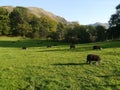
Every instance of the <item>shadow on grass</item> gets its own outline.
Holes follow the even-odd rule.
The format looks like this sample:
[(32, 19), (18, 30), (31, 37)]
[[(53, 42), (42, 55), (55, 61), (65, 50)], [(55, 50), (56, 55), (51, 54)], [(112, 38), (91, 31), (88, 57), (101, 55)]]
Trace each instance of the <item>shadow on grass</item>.
[(11, 47), (18, 48), (23, 46), (30, 47), (41, 47), (49, 45), (54, 46), (63, 45), (67, 45), (64, 43), (58, 42), (54, 42), (46, 40), (35, 40), (29, 39), (31, 40), (23, 40), (9, 41), (0, 41), (0, 47)]
[(120, 77), (120, 74), (115, 74), (117, 75), (104, 75), (98, 76), (96, 77), (105, 78), (116, 77)]
[[(94, 87), (99, 88), (97, 87), (108, 87), (115, 88), (112, 90), (118, 90), (117, 86), (120, 86), (120, 84), (102, 84), (104, 85), (99, 84), (99, 85), (83, 85), (83, 87), (89, 87), (90, 89), (91, 86)], [(105, 90), (107, 90), (106, 88)], [(99, 90), (100, 89), (98, 89), (98, 90)]]
[(57, 64), (53, 64), (51, 65), (60, 66), (73, 66), (76, 65), (74, 66), (81, 65), (89, 65), (86, 63), (55, 63)]
[[(75, 45), (78, 46), (74, 49), (70, 49), (69, 44), (69, 43), (55, 42), (50, 41), (46, 40), (33, 40), (29, 39), (31, 40), (23, 40), (9, 41), (0, 41), (0, 47), (6, 47), (13, 48), (17, 48), (28, 47), (26, 48), (33, 47), (45, 47), (44, 50), (40, 50), (36, 52), (57, 52), (61, 51), (66, 52), (64, 51), (76, 52), (80, 52), (89, 51), (93, 49), (89, 46), (85, 46)], [(49, 48), (47, 48), (47, 44), (48, 45), (52, 46)]]
[[(41, 40), (29, 39), (15, 40), (10, 39), (13, 41), (8, 41), (4, 40), (0, 41), (0, 47), (11, 47), (18, 48), (23, 46), (30, 47), (41, 47), (45, 46), (50, 45), (53, 47), (54, 46), (67, 45), (67, 49), (64, 50), (64, 49), (60, 50), (61, 51), (63, 50), (63, 51), (65, 51), (69, 50), (69, 45), (71, 44), (67, 43), (63, 42), (65, 43), (62, 42), (56, 42), (45, 40)], [(107, 42), (100, 42), (92, 43), (80, 44), (76, 44), (76, 49), (75, 50), (71, 49), (71, 51), (83, 51), (94, 50), (92, 49), (93, 45), (100, 45), (103, 49), (108, 48), (119, 48), (120, 46), (120, 41), (107, 41), (109, 42), (105, 41)], [(52, 51), (60, 51), (59, 50), (59, 49), (55, 50)], [(50, 51), (49, 49), (48, 51)]]
[(68, 49), (51, 49), (54, 47), (48, 49), (37, 51), (38, 52), (57, 52), (61, 51), (65, 52), (66, 51), (71, 51)]
[(64, 49), (55, 49), (51, 50), (42, 50), (37, 52), (82, 52), (89, 51), (93, 51), (91, 50), (82, 50), (78, 49), (74, 50)]
[(100, 42), (100, 44), (103, 49), (108, 48), (120, 48), (120, 40), (115, 40), (117, 41), (110, 41)]
[[(61, 51), (66, 52), (70, 51), (68, 52), (79, 52), (92, 51), (93, 49), (91, 47), (87, 46), (81, 47), (83, 46), (79, 47), (74, 48), (76, 49), (71, 49), (70, 50), (69, 45), (64, 46), (66, 47), (62, 46), (57, 47), (59, 48), (54, 48), (54, 46), (53, 46), (50, 48), (45, 48), (47, 49), (36, 51), (39, 52), (60, 52)], [(96, 50), (99, 51), (101, 50)]]

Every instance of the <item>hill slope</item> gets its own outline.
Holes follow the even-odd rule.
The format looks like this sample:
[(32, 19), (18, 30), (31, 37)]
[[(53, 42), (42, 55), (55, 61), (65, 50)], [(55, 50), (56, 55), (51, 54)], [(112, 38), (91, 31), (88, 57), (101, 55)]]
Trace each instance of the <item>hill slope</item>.
[[(67, 23), (68, 23), (68, 21), (62, 17), (56, 15), (50, 12), (43, 10), (45, 9), (34, 7), (23, 7), (25, 8), (29, 11), (28, 12), (33, 14), (38, 17), (40, 17), (44, 15), (49, 17), (54, 20), (58, 22)], [(1, 6), (5, 8), (10, 12), (12, 12), (15, 7), (11, 6)]]
[(102, 26), (106, 28), (106, 30), (109, 26), (108, 23), (105, 23), (97, 22), (93, 24), (88, 24), (91, 26), (96, 26), (94, 27), (98, 26)]

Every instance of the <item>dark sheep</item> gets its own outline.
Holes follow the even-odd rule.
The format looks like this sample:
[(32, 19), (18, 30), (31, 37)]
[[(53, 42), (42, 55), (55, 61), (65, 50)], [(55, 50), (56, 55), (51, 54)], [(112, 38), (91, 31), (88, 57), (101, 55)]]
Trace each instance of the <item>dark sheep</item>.
[(37, 42), (37, 44), (40, 44), (40, 42)]
[(97, 50), (96, 49), (100, 50), (103, 49), (99, 46), (93, 46), (93, 50)]
[(44, 42), (37, 42), (37, 44), (42, 44)]
[(70, 49), (75, 49), (75, 44), (70, 44)]
[(20, 40), (17, 41), (20, 42)]
[(21, 48), (25, 50), (28, 48), (24, 46)]
[(100, 57), (99, 55), (89, 54), (88, 53), (87, 58), (86, 64), (87, 63), (91, 64), (92, 61), (100, 63), (101, 58)]
[(47, 45), (47, 48), (51, 48), (52, 46), (51, 45)]
[(12, 43), (17, 43), (14, 41), (12, 41)]
[(57, 44), (52, 45), (55, 46), (57, 46)]

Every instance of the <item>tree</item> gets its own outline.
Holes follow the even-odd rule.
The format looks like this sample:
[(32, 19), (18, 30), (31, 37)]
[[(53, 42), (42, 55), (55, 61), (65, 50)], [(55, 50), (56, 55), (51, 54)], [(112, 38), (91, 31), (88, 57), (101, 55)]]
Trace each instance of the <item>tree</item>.
[(65, 40), (71, 43), (85, 43), (90, 42), (90, 34), (89, 34), (87, 26), (80, 25), (76, 25), (75, 23), (75, 26), (69, 27), (67, 29), (65, 36)]
[(42, 29), (42, 25), (40, 21), (40, 18), (38, 18), (34, 16), (33, 16), (30, 22), (30, 24), (32, 27), (32, 38), (38, 38), (42, 37), (40, 38), (44, 37), (44, 32), (43, 34), (41, 27)]
[(66, 30), (64, 36), (65, 34), (65, 41), (72, 43), (77, 43), (78, 42), (78, 38), (77, 31), (79, 27), (79, 25), (73, 25), (73, 23), (69, 25), (67, 25)]
[[(65, 24), (59, 22), (57, 25), (56, 35), (58, 36), (56, 36), (57, 40), (63, 40), (64, 39), (65, 27), (66, 27)], [(54, 33), (54, 35), (55, 35), (55, 34)]]
[(31, 30), (31, 26), (29, 25), (30, 19), (31, 19), (29, 14), (28, 13), (26, 8), (21, 7), (18, 7), (14, 8), (15, 9), (11, 12), (10, 17), (10, 22), (12, 35), (14, 35), (19, 36), (17, 35), (24, 36), (24, 38), (27, 34), (28, 30)]
[(27, 36), (31, 36), (29, 35), (32, 30), (31, 24), (30, 26), (28, 23), (23, 23), (25, 24), (18, 24), (17, 27), (19, 30), (18, 31), (20, 32), (18, 32), (20, 36), (26, 37)]
[(81, 43), (86, 43), (90, 42), (90, 35), (89, 30), (87, 26), (80, 26), (78, 32), (77, 31), (78, 35), (78, 39), (79, 38)]
[(57, 41), (61, 38), (59, 38), (59, 33), (58, 33), (54, 31), (50, 33), (49, 38), (53, 40), (53, 41)]
[(116, 6), (116, 13), (112, 15), (111, 16), (111, 17), (109, 21), (109, 29), (107, 31), (107, 35), (109, 39), (120, 39), (120, 4)]
[(9, 35), (10, 33), (10, 22), (9, 15), (8, 11), (4, 8), (0, 8), (0, 35)]
[(97, 38), (97, 32), (96, 27), (92, 26), (87, 26), (87, 30), (89, 34), (89, 35), (90, 42), (95, 42)]
[(101, 26), (97, 26), (96, 28), (97, 32), (97, 37), (96, 41), (104, 41), (106, 38), (106, 31), (105, 27)]
[(44, 37), (49, 38), (50, 34), (55, 31), (56, 31), (57, 26), (57, 22), (47, 16), (43, 16), (40, 18), (41, 28), (40, 27), (41, 34), (44, 34)]

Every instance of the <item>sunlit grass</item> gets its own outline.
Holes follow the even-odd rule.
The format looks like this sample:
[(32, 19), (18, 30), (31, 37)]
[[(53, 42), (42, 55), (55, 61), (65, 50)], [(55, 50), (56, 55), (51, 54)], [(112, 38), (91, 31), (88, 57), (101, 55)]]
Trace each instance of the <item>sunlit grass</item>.
[[(20, 38), (14, 38), (2, 37), (0, 42), (0, 90), (119, 90), (120, 88), (120, 41), (115, 41), (105, 42), (86, 44), (78, 44), (76, 45), (76, 49), (70, 50), (69, 48), (69, 44), (65, 44), (59, 42), (57, 46), (53, 46), (50, 48), (46, 48), (46, 45), (50, 44), (51, 45), (55, 45), (53, 44), (58, 42), (53, 42), (34, 40), (24, 40)], [(101, 64), (99, 65), (92, 64), (90, 65), (85, 63), (87, 54), (91, 54), (89, 53), (98, 54), (102, 59)], [(96, 50), (92, 50), (92, 46), (97, 44), (103, 47), (102, 51)], [(27, 50), (24, 50), (20, 47), (24, 46), (28, 47)], [(12, 41), (16, 41), (13, 44)]]

